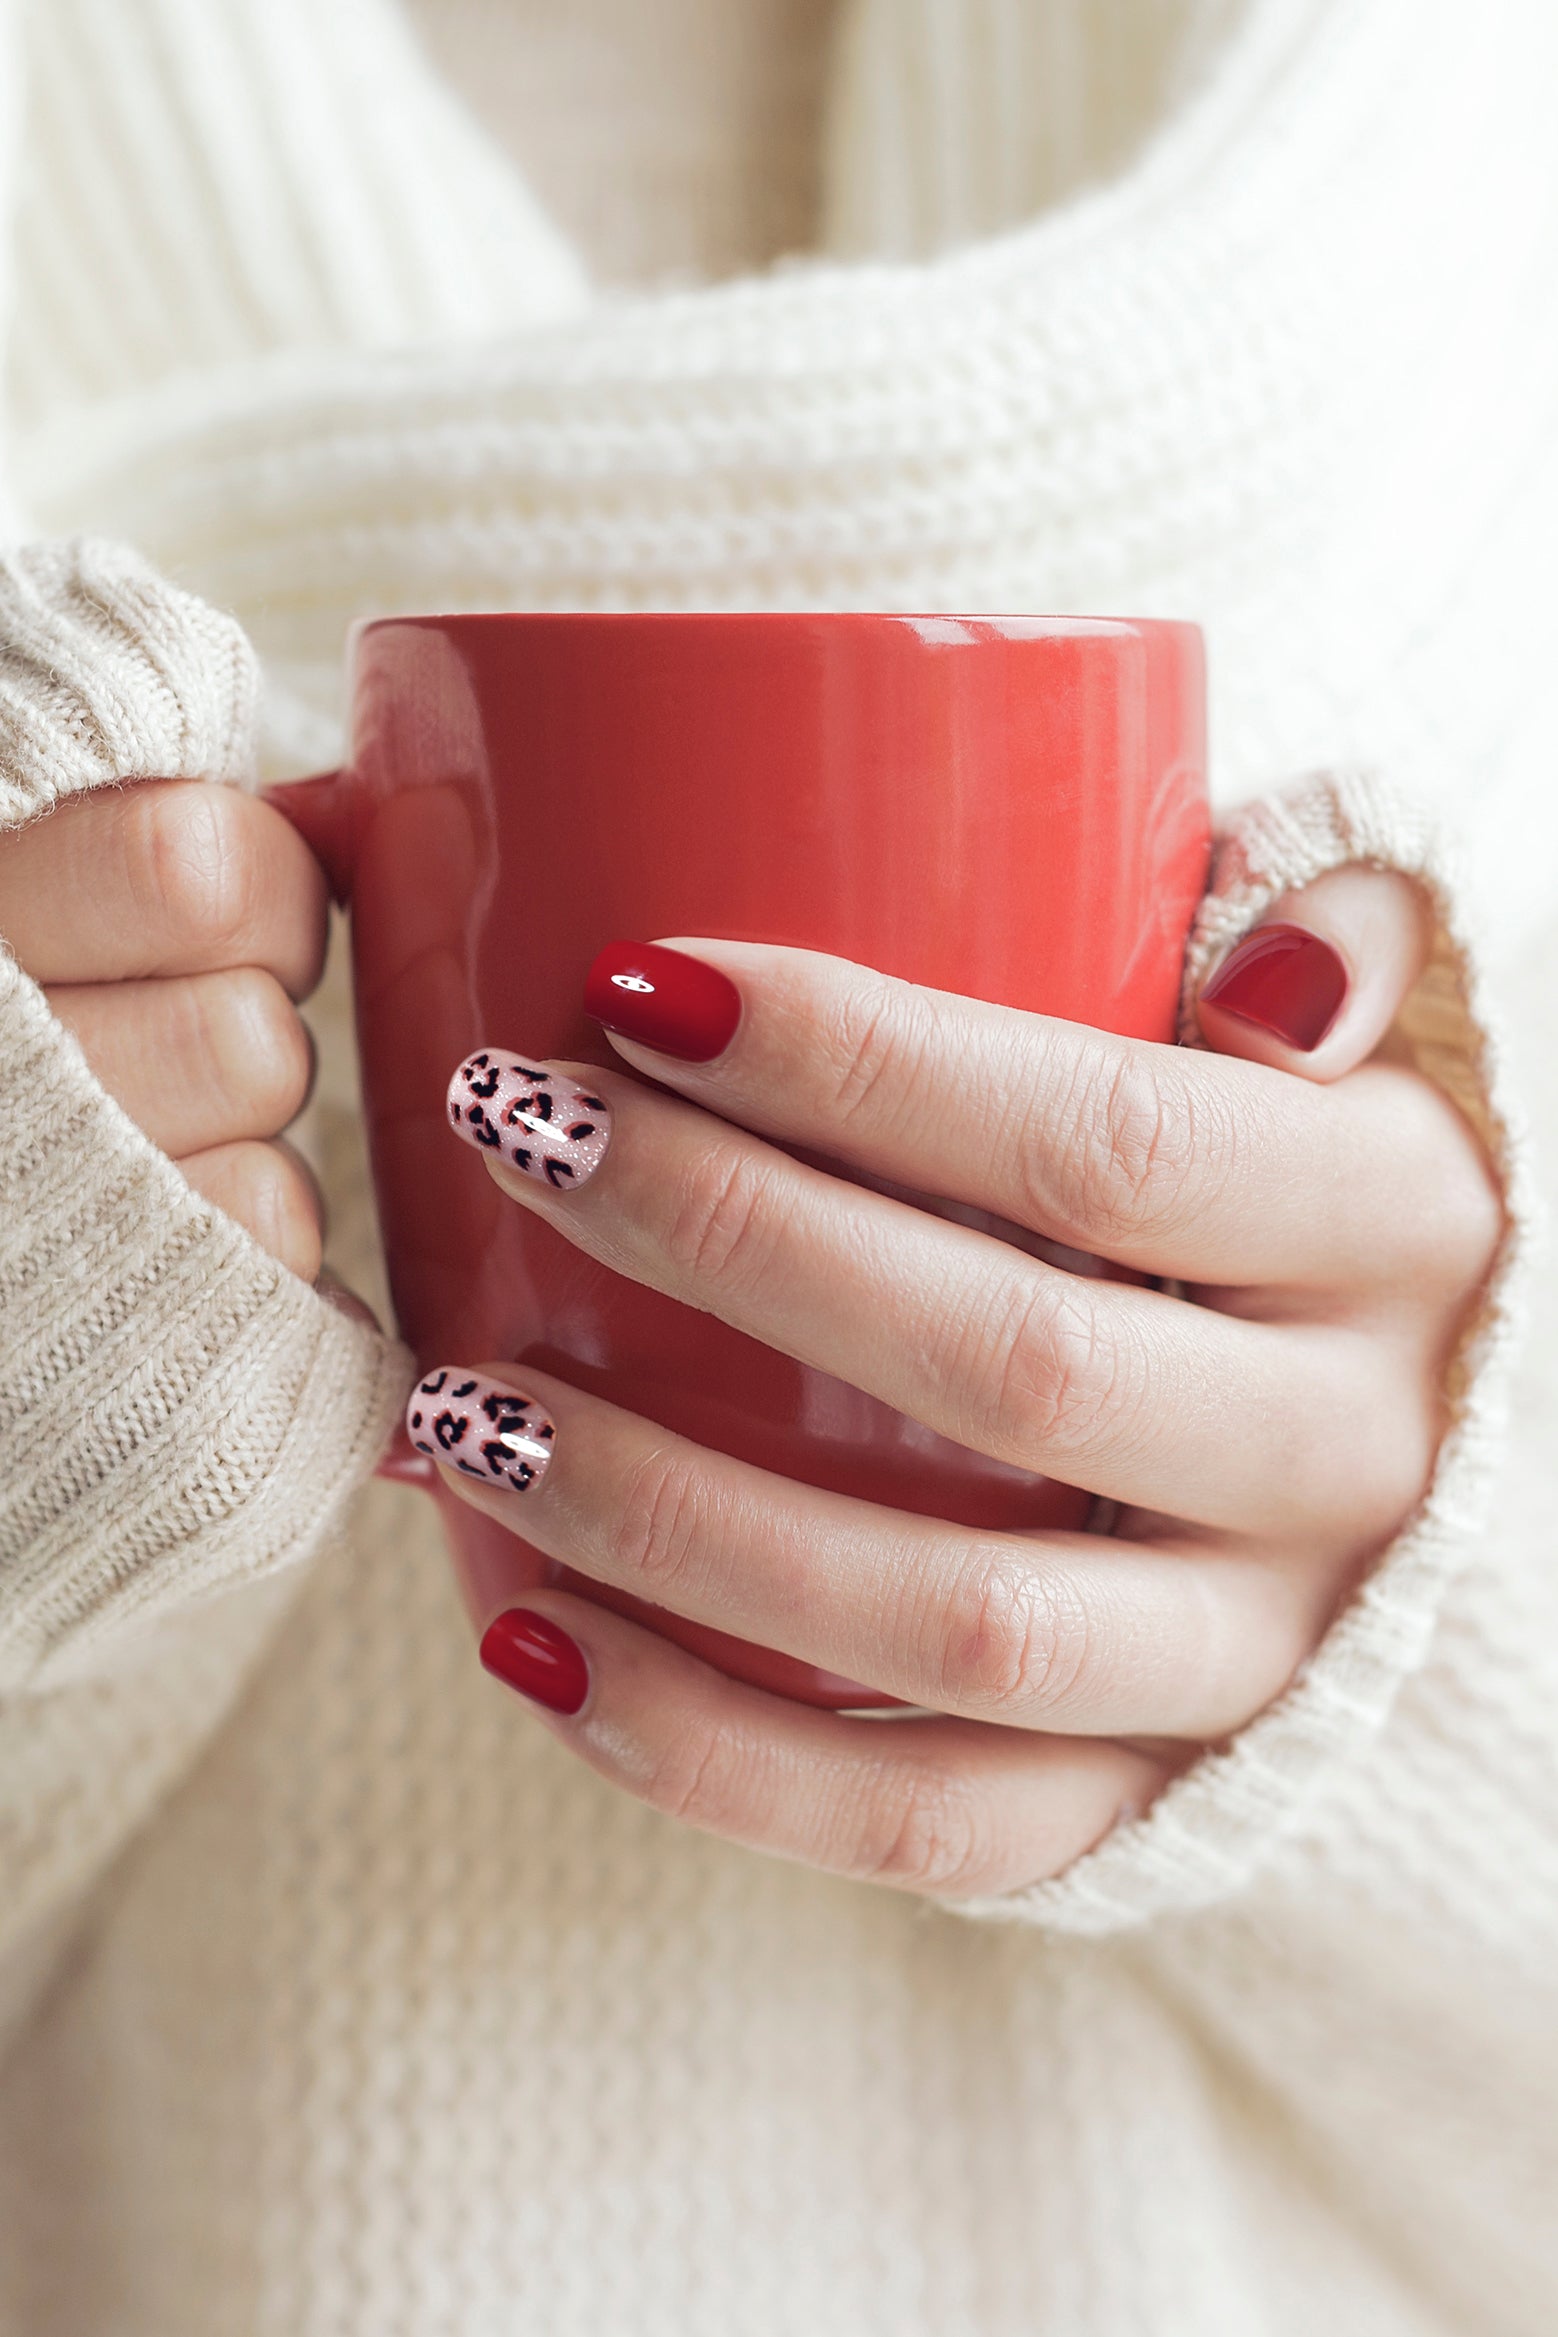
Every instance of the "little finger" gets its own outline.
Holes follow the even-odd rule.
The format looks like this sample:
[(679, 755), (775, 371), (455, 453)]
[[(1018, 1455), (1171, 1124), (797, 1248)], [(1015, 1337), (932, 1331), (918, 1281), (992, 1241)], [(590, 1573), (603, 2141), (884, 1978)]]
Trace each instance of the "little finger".
[(321, 1268), (325, 1218), (323, 1202), (316, 1180), (298, 1152), (283, 1142), (263, 1143), (250, 1141), (217, 1146), (184, 1158), (178, 1164), (188, 1183), (209, 1202), (243, 1226), (274, 1258), (305, 1282), (314, 1283)]
[(568, 1593), (541, 1591), (491, 1620), (482, 1638), (481, 1657), (490, 1673), (524, 1694), (555, 1734), (603, 1778), (660, 1812), (702, 1831), (833, 1874), (939, 1899), (1006, 1893), (1057, 1873), (1095, 1844), (1117, 1821), (1142, 1810), (1171, 1774), (1171, 1764), (1114, 1743), (1084, 1738), (1020, 1736), (967, 1721), (915, 1718), (883, 1722), (826, 1713), (736, 1682), (644, 1627)]

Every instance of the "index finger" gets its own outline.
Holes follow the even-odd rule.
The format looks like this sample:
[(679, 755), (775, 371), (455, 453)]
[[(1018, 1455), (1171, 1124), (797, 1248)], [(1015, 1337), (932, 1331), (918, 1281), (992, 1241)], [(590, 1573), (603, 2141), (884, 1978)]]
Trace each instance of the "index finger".
[[(1423, 1080), (1380, 1065), (1327, 1088), (1260, 1064), (1104, 1034), (1083, 1026), (917, 986), (820, 952), (702, 939), (639, 949), (622, 989), (605, 994), (593, 972), (586, 999), (625, 1059), (697, 1102), (761, 1135), (806, 1148), (906, 1192), (968, 1204), (1017, 1227), (1144, 1272), (1202, 1284), (1318, 1287), (1396, 1279), (1404, 1263), (1442, 1265), (1462, 1190), (1482, 1191), (1473, 1139), (1464, 1133), (1465, 1178), (1443, 1148), (1454, 1108)], [(692, 952), (693, 978), (723, 981), (740, 1010), (696, 1025), (725, 1040), (711, 1060), (693, 1063), (664, 1051), (666, 1002)], [(629, 1036), (648, 1001), (660, 1047)]]
[(253, 966), (271, 973), (295, 1001), (307, 995), (320, 978), (327, 930), (328, 894), (319, 865), (290, 824), (269, 805), (234, 788), (197, 781), (161, 780), (111, 788), (73, 799), (0, 841), (0, 931), (25, 971), (42, 983), (89, 984)]

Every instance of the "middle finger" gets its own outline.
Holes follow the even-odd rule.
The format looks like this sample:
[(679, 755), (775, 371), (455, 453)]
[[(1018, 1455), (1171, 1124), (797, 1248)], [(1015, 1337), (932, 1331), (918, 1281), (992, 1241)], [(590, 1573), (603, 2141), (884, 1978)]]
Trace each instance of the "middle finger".
[[(1411, 1372), (1380, 1373), (1376, 1342), (1359, 1328), (1249, 1322), (1155, 1292), (1065, 1272), (985, 1234), (823, 1173), (740, 1129), (620, 1075), (581, 1068), (576, 1077), (492, 1048), (471, 1059), (451, 1086), (451, 1116), (505, 1190), (602, 1263), (855, 1386), (962, 1446), (1140, 1508), (1250, 1534), (1305, 1529), (1367, 1535), (1392, 1527), (1424, 1479), (1431, 1426)], [(563, 1185), (546, 1182), (541, 1144), (551, 1148)]]

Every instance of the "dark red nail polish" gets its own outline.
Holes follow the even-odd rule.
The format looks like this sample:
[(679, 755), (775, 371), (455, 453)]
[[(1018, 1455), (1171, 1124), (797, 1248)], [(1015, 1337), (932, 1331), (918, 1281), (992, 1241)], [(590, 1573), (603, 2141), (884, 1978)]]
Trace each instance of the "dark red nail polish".
[(741, 1013), (740, 992), (722, 971), (680, 952), (651, 944), (612, 942), (601, 951), (589, 969), (583, 994), (586, 1011), (605, 1028), (684, 1061), (706, 1062), (721, 1054), (734, 1035)]
[(552, 1621), (530, 1610), (518, 1608), (503, 1612), (490, 1623), (481, 1640), (479, 1652), (482, 1667), (514, 1689), (555, 1711), (569, 1715), (578, 1712), (588, 1692), (589, 1678), (585, 1657), (575, 1641)]
[(1202, 1001), (1266, 1031), (1297, 1051), (1311, 1052), (1333, 1027), (1348, 992), (1348, 975), (1341, 956), (1322, 938), (1295, 926), (1278, 923), (1261, 927), (1237, 946), (1201, 993)]

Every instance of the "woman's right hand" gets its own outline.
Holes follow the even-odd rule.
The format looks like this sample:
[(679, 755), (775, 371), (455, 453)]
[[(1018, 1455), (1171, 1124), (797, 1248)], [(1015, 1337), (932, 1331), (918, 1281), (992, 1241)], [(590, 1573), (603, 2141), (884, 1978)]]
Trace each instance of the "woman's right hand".
[(313, 1045), (296, 1007), (320, 979), (327, 935), (328, 892), (317, 862), (287, 821), (266, 803), (227, 786), (166, 779), (79, 796), (0, 840), (0, 932), (24, 970), (43, 986), (56, 1017), (74, 1033), (99, 1080), (202, 1195), (243, 1225), (283, 1264), (309, 1282), (320, 1272), (322, 1204), (309, 1168), (279, 1136), (307, 1101), (313, 1073)]

